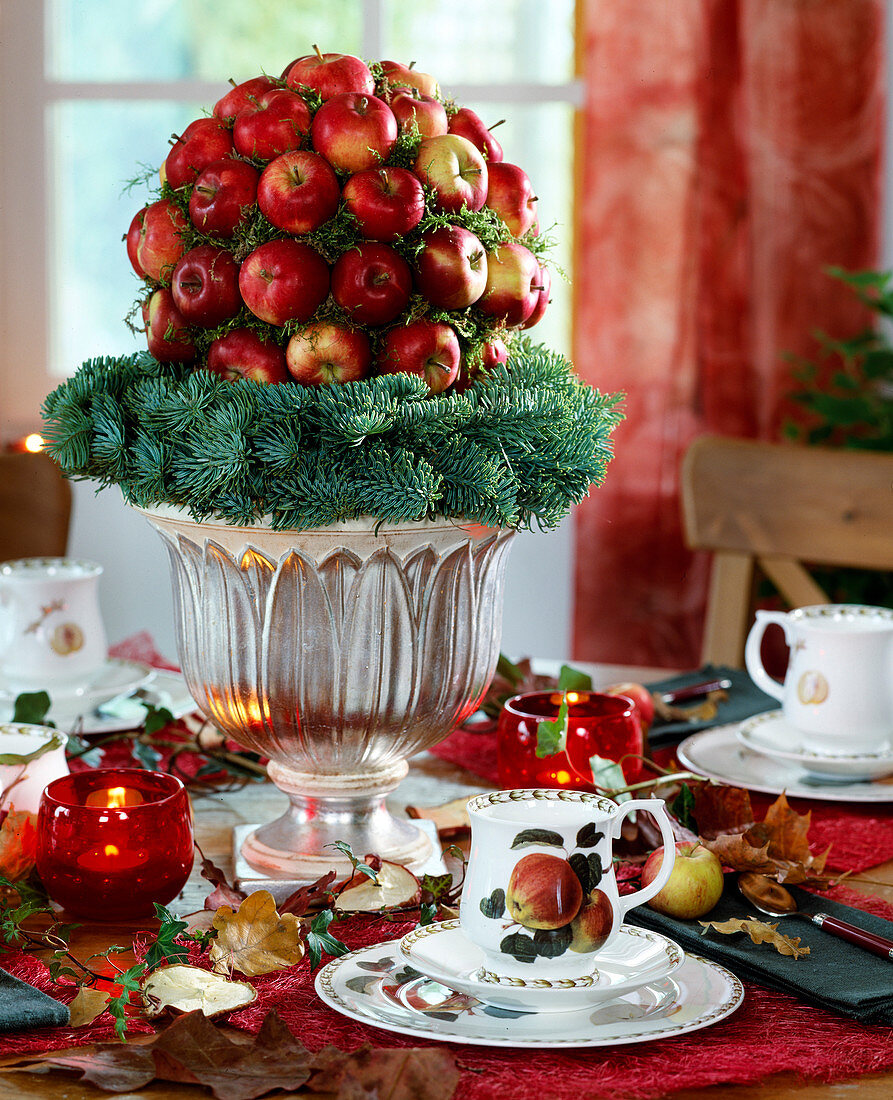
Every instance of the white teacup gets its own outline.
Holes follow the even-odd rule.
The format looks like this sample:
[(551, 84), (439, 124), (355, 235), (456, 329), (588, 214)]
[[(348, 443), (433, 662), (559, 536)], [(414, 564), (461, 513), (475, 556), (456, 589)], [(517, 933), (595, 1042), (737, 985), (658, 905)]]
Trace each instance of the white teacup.
[[(877, 752), (889, 744), (893, 735), (893, 609), (859, 605), (829, 604), (803, 607), (787, 613), (759, 610), (745, 646), (745, 665), (756, 686), (781, 701), (785, 721), (801, 733), (804, 747), (831, 755)], [(761, 644), (765, 629), (771, 622), (781, 626), (791, 652), (783, 685), (769, 676), (762, 663)]]
[[(467, 938), (482, 950), (486, 961), (479, 976), (483, 981), (570, 980), (591, 982), (599, 954), (612, 946), (627, 911), (657, 894), (669, 878), (675, 858), (675, 838), (662, 799), (637, 799), (618, 804), (592, 793), (571, 790), (539, 789), (492, 792), (475, 797), (467, 804), (471, 822), (471, 849), (460, 910), (461, 927)], [(640, 809), (654, 814), (660, 828), (665, 854), (658, 876), (645, 888), (625, 896), (619, 896), (613, 866), (612, 846), (626, 815)]]
[(98, 582), (103, 567), (93, 562), (67, 558), (30, 558), (0, 563), (0, 672), (6, 682), (5, 687), (25, 691), (80, 684), (88, 681), (103, 668), (107, 654), (107, 642), (99, 607)]
[(64, 733), (47, 727), (16, 723), (0, 724), (0, 811), (16, 810), (37, 813), (42, 794), (47, 784), (69, 772), (65, 752), (67, 738)]

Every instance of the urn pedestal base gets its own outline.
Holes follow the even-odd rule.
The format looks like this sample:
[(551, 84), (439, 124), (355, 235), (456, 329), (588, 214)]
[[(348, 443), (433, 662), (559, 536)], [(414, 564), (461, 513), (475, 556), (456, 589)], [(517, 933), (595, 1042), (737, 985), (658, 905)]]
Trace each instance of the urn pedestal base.
[(429, 838), (410, 822), (393, 817), (385, 806), (385, 797), (397, 787), (408, 771), (407, 761), (398, 761), (388, 767), (351, 774), (324, 775), (304, 772), (271, 760), (268, 769), (272, 782), (290, 798), (291, 806), (281, 817), (255, 830), (242, 843), (241, 854), (253, 869), (271, 877), (310, 883), (333, 868), (342, 877), (351, 873), (352, 864), (334, 845), (338, 842), (347, 843), (357, 858), (362, 859), (369, 853), (416, 870), (432, 856), (432, 846)]

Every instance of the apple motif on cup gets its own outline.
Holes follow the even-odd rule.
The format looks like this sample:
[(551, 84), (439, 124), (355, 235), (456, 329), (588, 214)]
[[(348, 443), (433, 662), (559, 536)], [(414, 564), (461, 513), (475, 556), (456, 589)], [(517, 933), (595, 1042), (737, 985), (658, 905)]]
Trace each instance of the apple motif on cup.
[(54, 652), (61, 656), (66, 656), (80, 650), (84, 644), (84, 636), (82, 630), (76, 623), (66, 622), (56, 626), (49, 637), (49, 645)]
[(800, 702), (805, 705), (819, 705), (827, 699), (829, 692), (829, 685), (827, 680), (821, 672), (816, 670), (808, 670), (799, 677), (797, 684), (797, 695)]
[(524, 829), (514, 837), (511, 847), (515, 849), (531, 845), (560, 848), (562, 855), (536, 851), (522, 856), (513, 867), (506, 889), (496, 888), (478, 904), (485, 917), (502, 921), (505, 932), (498, 949), (518, 962), (533, 963), (538, 957), (555, 958), (569, 950), (583, 954), (597, 951), (608, 939), (614, 926), (614, 910), (610, 899), (599, 887), (603, 873), (601, 855), (593, 850), (605, 837), (592, 824), (581, 827), (577, 834), (575, 847), (568, 856), (562, 835), (546, 828)]

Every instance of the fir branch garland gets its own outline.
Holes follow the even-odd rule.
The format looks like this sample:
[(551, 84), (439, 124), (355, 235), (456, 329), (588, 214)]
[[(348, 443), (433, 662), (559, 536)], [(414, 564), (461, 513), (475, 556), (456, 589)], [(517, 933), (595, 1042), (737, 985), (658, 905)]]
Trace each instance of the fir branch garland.
[(246, 525), (267, 519), (276, 529), (305, 529), (370, 515), (387, 523), (447, 516), (498, 526), (554, 528), (603, 476), (611, 453), (611, 433), (621, 418), (618, 395), (604, 395), (580, 382), (565, 358), (526, 339), (519, 341), (508, 364), (497, 367), (462, 393), (431, 396), (423, 379), (408, 374), (386, 375), (341, 385), (310, 387), (295, 384), (265, 385), (243, 379), (232, 383), (210, 373), (173, 364), (160, 364), (146, 354), (90, 360), (46, 398), (43, 408), (47, 449), (69, 477), (119, 485), (126, 499), (137, 506), (182, 505), (198, 521), (217, 514), (230, 524)]

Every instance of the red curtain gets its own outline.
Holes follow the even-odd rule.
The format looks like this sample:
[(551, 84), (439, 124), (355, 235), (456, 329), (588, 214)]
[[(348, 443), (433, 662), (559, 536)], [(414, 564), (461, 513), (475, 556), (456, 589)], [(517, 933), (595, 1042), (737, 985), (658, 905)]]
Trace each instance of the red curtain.
[(625, 391), (625, 422), (616, 433), (607, 479), (575, 512), (575, 587), (574, 656), (580, 660), (691, 668), (698, 662), (709, 561), (683, 547), (677, 475), (681, 456), (693, 437), (706, 432), (776, 440), (790, 410), (791, 368), (783, 353), (815, 356), (817, 329), (842, 337), (863, 329), (868, 319), (842, 284), (825, 274), (829, 264), (856, 271), (878, 265), (884, 96), (884, 0), (622, 0), (580, 0), (584, 108), (581, 119), (575, 293), (575, 363), (582, 376), (604, 391)]

